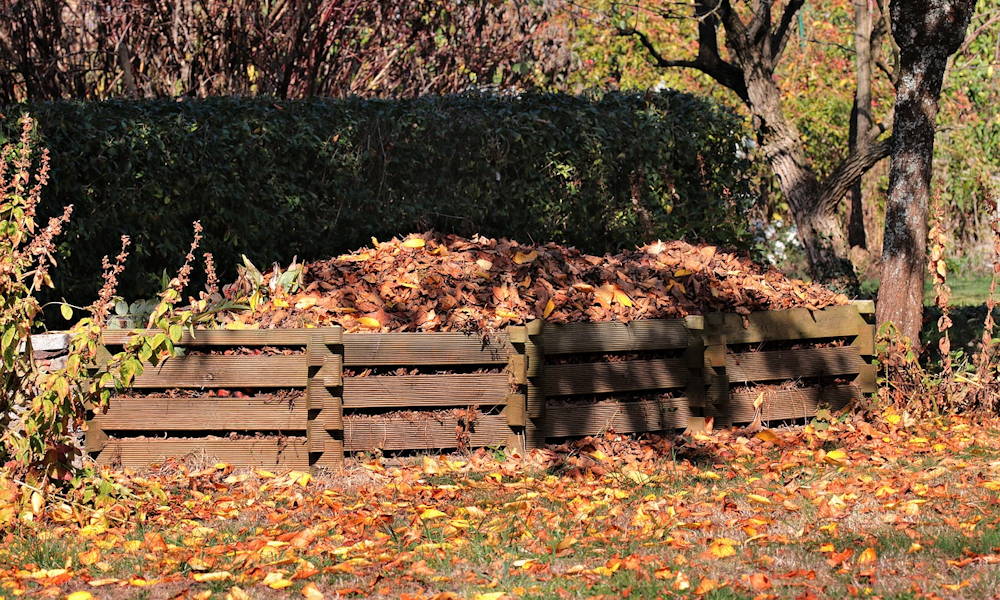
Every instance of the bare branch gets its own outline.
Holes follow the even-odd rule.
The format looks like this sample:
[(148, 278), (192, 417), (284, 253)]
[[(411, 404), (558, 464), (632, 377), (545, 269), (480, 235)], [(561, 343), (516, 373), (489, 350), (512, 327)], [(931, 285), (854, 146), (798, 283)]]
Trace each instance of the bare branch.
[(874, 140), (843, 160), (822, 183), (819, 202), (824, 209), (831, 212), (835, 210), (836, 206), (847, 193), (864, 174), (882, 159), (888, 156), (890, 151), (891, 137), (880, 140)]
[(704, 71), (703, 66), (698, 60), (666, 60), (659, 52), (646, 34), (633, 28), (627, 29), (619, 29), (618, 34), (622, 36), (633, 36), (637, 38), (658, 67), (663, 68), (677, 67), (680, 68), (690, 68)]
[(773, 63), (776, 63), (777, 59), (783, 52), (790, 37), (791, 26), (796, 14), (804, 4), (804, 0), (790, 0), (783, 10), (781, 18), (776, 30), (771, 36), (768, 54)]

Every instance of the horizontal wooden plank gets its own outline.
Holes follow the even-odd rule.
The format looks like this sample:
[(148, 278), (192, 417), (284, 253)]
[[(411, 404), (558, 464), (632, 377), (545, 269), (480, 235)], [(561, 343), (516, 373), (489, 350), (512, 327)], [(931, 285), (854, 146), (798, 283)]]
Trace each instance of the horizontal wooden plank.
[(344, 378), (343, 392), (344, 408), (405, 407), (446, 406), (458, 406), (504, 404), (507, 396), (511, 392), (510, 377), (505, 373), (491, 374), (467, 374), (351, 377)]
[(212, 397), (178, 398), (150, 396), (138, 398), (113, 398), (106, 414), (96, 414), (91, 422), (106, 431), (124, 430), (167, 431), (200, 430), (230, 431), (277, 430), (302, 431), (306, 429), (307, 410), (305, 398), (301, 398), (291, 407), (285, 402), (269, 398), (222, 398)]
[(548, 396), (582, 395), (662, 389), (681, 387), (687, 384), (690, 373), (684, 358), (553, 365), (546, 365), (543, 379), (544, 393)]
[(855, 347), (812, 348), (793, 350), (752, 352), (726, 355), (726, 377), (733, 383), (743, 382), (806, 378), (810, 377), (858, 374), (865, 364)]
[(273, 438), (247, 439), (236, 440), (187, 438), (179, 439), (138, 439), (134, 438), (110, 439), (97, 457), (98, 464), (137, 468), (146, 467), (153, 463), (161, 463), (168, 458), (189, 459), (204, 463), (222, 462), (238, 467), (259, 467), (271, 469), (309, 469), (309, 459), (305, 436), (282, 438), (281, 443)]
[(632, 352), (683, 348), (687, 347), (692, 335), (683, 318), (669, 320), (642, 320), (626, 323), (616, 322), (590, 323), (546, 324), (542, 337), (542, 346), (546, 355), (590, 353)]
[(829, 307), (818, 311), (810, 311), (805, 308), (751, 313), (748, 317), (749, 325), (745, 327), (743, 316), (731, 313), (714, 313), (706, 316), (705, 335), (723, 335), (727, 344), (757, 343), (764, 341), (797, 340), (802, 339), (834, 337), (847, 337), (857, 335), (868, 325), (859, 313), (856, 306), (846, 305)]
[(662, 400), (649, 400), (630, 402), (604, 402), (589, 404), (575, 404), (569, 405), (551, 404), (546, 407), (546, 437), (564, 437), (594, 435), (610, 430), (621, 433), (630, 433), (667, 430), (686, 427), (691, 414), (685, 398), (673, 398)]
[[(367, 418), (363, 419), (345, 419), (344, 429), (345, 451), (423, 449), (448, 449), (457, 447), (457, 421), (451, 414), (441, 419), (431, 415), (417, 420)], [(476, 421), (470, 435), (470, 444), (474, 447), (492, 446), (505, 444), (512, 433), (503, 414), (480, 416)]]
[(415, 333), (353, 333), (344, 335), (344, 364), (350, 366), (415, 365), (496, 364), (506, 363), (511, 350), (507, 335), (503, 332), (488, 333), (488, 336), (455, 332), (419, 332)]
[[(837, 410), (860, 398), (861, 392), (857, 386), (851, 385), (801, 388), (785, 390), (766, 391), (762, 407), (762, 420), (767, 421), (813, 417), (818, 409), (825, 406)], [(732, 421), (736, 423), (750, 423), (754, 417), (753, 403), (760, 393), (751, 389), (734, 391), (726, 408)]]
[[(310, 340), (319, 339), (328, 344), (340, 344), (343, 330), (339, 327), (327, 327), (325, 328), (294, 328), (243, 330), (209, 329), (195, 329), (193, 337), (187, 330), (178, 346), (244, 346), (267, 345), (306, 345)], [(102, 332), (102, 342), (107, 345), (123, 345), (133, 334), (154, 335), (162, 331), (149, 329), (147, 330), (107, 329)]]
[(137, 388), (255, 388), (305, 387), (307, 379), (305, 354), (297, 355), (252, 356), (198, 355), (179, 356), (168, 359), (158, 366), (147, 365), (142, 375), (137, 377), (132, 387)]

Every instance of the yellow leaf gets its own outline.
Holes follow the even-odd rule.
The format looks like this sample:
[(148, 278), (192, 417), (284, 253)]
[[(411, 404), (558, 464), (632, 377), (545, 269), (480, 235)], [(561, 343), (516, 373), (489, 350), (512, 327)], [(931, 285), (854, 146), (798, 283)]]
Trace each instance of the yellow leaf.
[(36, 491), (31, 493), (31, 502), (32, 512), (36, 515), (40, 513), (44, 505), (44, 497), (38, 492)]
[(198, 582), (215, 582), (224, 581), (232, 578), (234, 576), (228, 571), (213, 571), (215, 572), (199, 573), (193, 573), (192, 578)]
[(869, 547), (864, 550), (858, 557), (857, 562), (859, 564), (866, 564), (874, 562), (877, 560), (877, 554), (875, 548)]
[(707, 480), (718, 480), (722, 478), (719, 474), (712, 471), (703, 471), (697, 475), (697, 478)]
[(755, 409), (758, 408), (763, 404), (765, 396), (764, 392), (760, 392), (754, 400), (753, 402), (753, 406)]
[(101, 587), (112, 584), (119, 583), (121, 580), (117, 578), (103, 578), (99, 579), (93, 579), (87, 582), (89, 586), (97, 587)]
[(88, 591), (80, 591), (72, 592), (65, 597), (65, 600), (90, 600), (95, 597)]
[(533, 250), (528, 253), (524, 253), (519, 251), (514, 254), (513, 261), (517, 264), (526, 264), (531, 262), (535, 260), (538, 256), (538, 252)]
[(289, 479), (293, 481), (297, 484), (304, 487), (312, 480), (312, 475), (308, 473), (304, 472), (296, 471), (292, 471), (288, 473)]
[(447, 514), (441, 511), (436, 509), (431, 508), (423, 511), (420, 515), (420, 519), (424, 520), (428, 520), (447, 516)]
[(254, 472), (260, 477), (264, 479), (268, 479), (275, 478), (276, 474), (272, 472), (266, 470), (258, 469)]
[(272, 301), (273, 306), (280, 308), (286, 308), (290, 306), (289, 302), (282, 298), (274, 298)]
[(634, 483), (638, 485), (645, 485), (651, 481), (651, 477), (647, 474), (637, 470), (628, 470), (623, 472), (626, 477)]
[(1000, 491), (1000, 481), (989, 481), (981, 483), (981, 486), (989, 490), (994, 491)]
[(474, 596), (473, 600), (499, 600), (505, 596), (505, 592), (495, 592), (479, 593)]
[(283, 589), (292, 585), (291, 581), (285, 578), (283, 574), (279, 572), (271, 572), (263, 579), (262, 583), (273, 589)]
[(377, 329), (382, 327), (381, 323), (377, 320), (371, 317), (361, 317), (357, 319), (358, 323), (364, 327), (372, 329)]
[(615, 286), (615, 291), (614, 298), (620, 305), (628, 307), (632, 307), (633, 303), (632, 299), (623, 291)]
[(819, 548), (819, 552), (823, 553), (827, 553), (834, 552), (836, 547), (831, 543), (824, 543)]
[(488, 271), (492, 268), (493, 264), (491, 261), (484, 259), (477, 259), (476, 264), (484, 271)]
[(608, 459), (608, 456), (600, 450), (595, 450), (589, 454), (595, 459), (599, 461), (603, 461)]
[(552, 313), (555, 310), (556, 306), (553, 301), (549, 299), (544, 308), (543, 313), (543, 318), (548, 318)]
[(497, 316), (508, 319), (516, 319), (520, 316), (518, 314), (508, 310), (499, 308), (495, 311)]
[(300, 594), (308, 600), (323, 600), (325, 596), (317, 587), (314, 583), (308, 582), (302, 587)]
[(773, 443), (777, 443), (779, 440), (778, 436), (771, 430), (762, 430), (755, 435), (756, 438), (768, 442)]
[(736, 554), (735, 546), (737, 542), (735, 540), (727, 538), (716, 538), (709, 544), (708, 553), (712, 556), (719, 559), (730, 557)]
[(828, 463), (835, 465), (843, 465), (847, 463), (847, 453), (842, 449), (833, 449), (824, 456), (823, 460)]
[(412, 238), (405, 240), (402, 244), (404, 247), (416, 249), (417, 248), (421, 248), (425, 246), (425, 240), (421, 238)]
[(761, 504), (771, 504), (772, 502), (770, 499), (764, 496), (756, 494), (748, 494), (747, 497), (750, 501)]
[(680, 277), (689, 275), (693, 272), (687, 269), (679, 269), (674, 272), (674, 277)]

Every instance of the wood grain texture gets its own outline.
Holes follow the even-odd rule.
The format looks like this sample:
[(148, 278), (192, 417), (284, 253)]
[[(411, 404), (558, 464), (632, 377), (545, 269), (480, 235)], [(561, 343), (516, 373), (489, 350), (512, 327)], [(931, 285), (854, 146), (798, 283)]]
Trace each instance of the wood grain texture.
[(809, 377), (858, 374), (865, 364), (855, 347), (847, 347), (813, 348), (793, 350), (753, 352), (726, 355), (726, 376), (730, 383), (807, 378)]
[(687, 384), (690, 373), (685, 358), (553, 365), (546, 365), (543, 385), (546, 396), (581, 395), (677, 388)]
[(397, 365), (401, 366), (479, 364), (502, 364), (508, 361), (510, 346), (506, 332), (497, 332), (487, 335), (445, 332), (423, 332), (419, 333), (352, 333), (343, 335), (344, 364), (350, 366), (376, 366)]
[[(367, 418), (363, 420), (359, 419), (349, 419), (345, 421), (344, 442), (345, 451), (420, 449), (448, 449), (457, 447), (456, 419), (451, 415), (440, 418), (428, 417), (417, 420)], [(475, 447), (501, 445), (506, 443), (511, 433), (503, 414), (481, 416), (477, 419), (470, 434), (470, 444)]]
[(162, 439), (158, 440), (130, 438), (110, 439), (97, 458), (97, 464), (137, 468), (146, 467), (153, 463), (161, 463), (168, 458), (189, 459), (205, 462), (222, 462), (238, 467), (257, 467), (273, 469), (292, 469), (303, 470), (309, 468), (309, 458), (305, 437), (283, 438), (282, 443), (269, 438), (237, 440), (217, 439)]
[(551, 404), (546, 408), (547, 420), (545, 431), (547, 437), (565, 437), (595, 435), (610, 430), (621, 433), (631, 433), (666, 430), (686, 427), (691, 414), (685, 398), (673, 398), (665, 400), (650, 400), (630, 402), (604, 402), (592, 404), (555, 405)]
[(170, 358), (157, 366), (147, 365), (142, 375), (137, 377), (132, 387), (137, 388), (261, 388), (306, 387), (307, 371), (304, 354), (301, 355), (255, 356), (187, 355)]
[(851, 337), (859, 334), (867, 325), (855, 306), (846, 305), (830, 307), (817, 311), (800, 308), (778, 311), (756, 312), (748, 315), (749, 325), (745, 327), (743, 316), (730, 313), (713, 313), (706, 316), (706, 334), (723, 335), (728, 344), (758, 343), (764, 341), (796, 340), (814, 338), (837, 337)]
[[(770, 391), (766, 393), (762, 407), (762, 420), (767, 421), (813, 417), (819, 408), (826, 406), (836, 410), (841, 408), (861, 397), (861, 390), (853, 385), (817, 387)], [(753, 402), (760, 393), (753, 390), (738, 390), (732, 394), (727, 407), (732, 423), (750, 423), (754, 417)]]
[(463, 374), (349, 377), (344, 379), (343, 392), (344, 408), (454, 406), (485, 405), (505, 404), (507, 395), (511, 392), (510, 377), (505, 373), (491, 374)]
[(683, 318), (674, 320), (643, 320), (626, 323), (616, 322), (594, 323), (577, 323), (561, 324), (547, 323), (544, 329), (542, 345), (546, 355), (595, 353), (631, 352), (683, 348), (687, 347), (692, 336)]
[[(328, 344), (340, 344), (343, 335), (340, 327), (321, 328), (265, 329), (251, 330), (195, 329), (194, 335), (186, 331), (178, 345), (183, 346), (249, 346), (270, 345), (277, 346), (294, 345), (305, 345), (314, 340), (320, 340)], [(109, 329), (102, 331), (102, 343), (108, 345), (123, 345), (133, 334), (154, 335), (162, 331), (149, 329), (139, 330), (120, 330)]]
[(107, 431), (133, 430), (158, 431), (210, 430), (219, 431), (250, 431), (257, 430), (304, 431), (306, 427), (306, 404), (303, 400), (290, 407), (288, 403), (272, 399), (252, 398), (224, 398), (208, 397), (186, 398), (153, 397), (131, 398), (112, 398), (107, 414), (96, 414), (91, 422)]

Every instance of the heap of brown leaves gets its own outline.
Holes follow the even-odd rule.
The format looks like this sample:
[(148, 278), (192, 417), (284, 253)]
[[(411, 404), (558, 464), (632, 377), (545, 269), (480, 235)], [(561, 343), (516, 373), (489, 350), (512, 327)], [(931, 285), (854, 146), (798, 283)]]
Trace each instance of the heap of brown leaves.
[[(507, 239), (473, 238), (428, 233), (384, 242), (339, 257), (305, 265), (303, 287), (296, 294), (284, 294), (279, 287), (251, 311), (231, 314), (223, 319), (238, 324), (263, 327), (300, 327), (306, 325), (341, 325), (348, 331), (440, 331), (493, 330), (539, 318), (554, 322), (595, 322), (669, 318), (720, 311), (748, 314), (752, 311), (805, 307), (815, 309), (848, 302), (847, 297), (755, 265), (750, 260), (706, 245), (697, 246), (678, 241), (656, 243), (614, 255), (595, 256), (553, 243), (542, 245), (521, 244)], [(252, 292), (247, 279), (240, 279), (224, 289), (228, 298), (244, 297)]]

